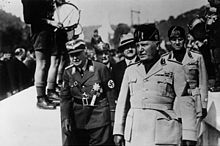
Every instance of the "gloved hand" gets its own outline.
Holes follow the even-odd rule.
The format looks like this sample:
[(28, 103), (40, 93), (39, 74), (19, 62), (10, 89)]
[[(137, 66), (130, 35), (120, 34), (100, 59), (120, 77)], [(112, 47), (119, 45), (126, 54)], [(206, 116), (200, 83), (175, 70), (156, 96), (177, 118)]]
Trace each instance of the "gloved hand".
[(70, 135), (72, 129), (71, 128), (71, 123), (69, 119), (65, 119), (62, 124), (62, 129), (63, 127), (64, 132), (66, 135)]
[(202, 108), (202, 117), (200, 118), (204, 119), (207, 115), (207, 109), (206, 108)]
[(114, 135), (114, 141), (116, 146), (125, 146), (124, 137), (121, 135)]

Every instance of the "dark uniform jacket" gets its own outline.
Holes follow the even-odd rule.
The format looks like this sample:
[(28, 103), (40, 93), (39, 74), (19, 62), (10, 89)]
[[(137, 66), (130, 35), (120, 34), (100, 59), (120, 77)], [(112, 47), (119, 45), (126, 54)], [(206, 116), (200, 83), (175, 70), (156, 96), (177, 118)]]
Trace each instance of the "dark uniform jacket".
[[(115, 89), (117, 94), (117, 98), (118, 96), (120, 91), (121, 85), (125, 70), (127, 68), (127, 64), (126, 64), (125, 60), (123, 60), (113, 65), (112, 70), (112, 77), (115, 84)], [(138, 60), (140, 59), (136, 58), (135, 62), (140, 61)]]
[[(63, 86), (61, 90), (61, 120), (68, 119), (72, 119), (75, 128), (84, 129), (90, 129), (104, 126), (110, 123), (111, 119), (110, 118), (110, 109), (114, 110), (115, 106), (114, 99), (112, 92), (114, 87), (110, 78), (110, 73), (107, 67), (103, 63), (96, 62), (89, 60), (87, 66), (87, 68), (84, 73), (84, 75), (82, 78), (76, 67), (72, 66), (67, 67), (64, 72), (63, 79)], [(103, 90), (100, 96), (96, 98), (95, 107), (88, 106), (84, 106), (79, 102), (83, 99), (83, 94), (91, 95), (90, 100), (92, 96), (91, 91), (95, 84), (99, 84)]]

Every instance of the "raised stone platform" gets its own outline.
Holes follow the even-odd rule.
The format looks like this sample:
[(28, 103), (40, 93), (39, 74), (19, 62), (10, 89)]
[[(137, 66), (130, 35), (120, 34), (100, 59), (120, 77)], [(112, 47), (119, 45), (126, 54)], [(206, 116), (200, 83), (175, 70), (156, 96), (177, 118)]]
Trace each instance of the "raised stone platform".
[(0, 102), (0, 145), (3, 146), (62, 146), (61, 126), (60, 115), (60, 110), (59, 106), (56, 110), (43, 110), (36, 107), (36, 92), (34, 86), (29, 88), (1, 101)]

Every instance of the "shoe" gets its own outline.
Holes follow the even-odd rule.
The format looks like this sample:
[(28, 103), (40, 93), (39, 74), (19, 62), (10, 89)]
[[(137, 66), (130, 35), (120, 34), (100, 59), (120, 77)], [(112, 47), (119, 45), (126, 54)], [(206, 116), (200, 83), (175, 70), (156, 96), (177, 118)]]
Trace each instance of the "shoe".
[(51, 100), (56, 101), (54, 100), (60, 101), (60, 98), (58, 93), (54, 91), (48, 91), (47, 93), (47, 97)]
[(46, 96), (46, 100), (45, 98), (46, 102), (47, 102), (51, 104), (55, 104), (53, 105), (58, 106), (60, 105), (60, 100), (56, 100), (50, 99), (50, 98)]
[(56, 109), (56, 105), (53, 103), (51, 103), (44, 98), (38, 98), (37, 103), (37, 107), (41, 109), (50, 109), (51, 110)]

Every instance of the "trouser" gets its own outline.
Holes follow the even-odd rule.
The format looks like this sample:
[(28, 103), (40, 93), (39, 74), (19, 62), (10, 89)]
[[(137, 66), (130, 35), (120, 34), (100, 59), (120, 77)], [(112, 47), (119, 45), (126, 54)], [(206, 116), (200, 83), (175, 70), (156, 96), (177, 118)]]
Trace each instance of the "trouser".
[(85, 130), (87, 129), (73, 129), (72, 132), (71, 137), (65, 139), (69, 141), (64, 141), (63, 145), (66, 146), (81, 146), (79, 145), (88, 146), (108, 146), (113, 145), (112, 136), (112, 131), (111, 126), (110, 124), (102, 127), (91, 129)]

